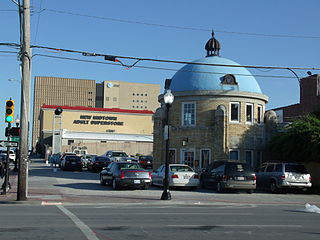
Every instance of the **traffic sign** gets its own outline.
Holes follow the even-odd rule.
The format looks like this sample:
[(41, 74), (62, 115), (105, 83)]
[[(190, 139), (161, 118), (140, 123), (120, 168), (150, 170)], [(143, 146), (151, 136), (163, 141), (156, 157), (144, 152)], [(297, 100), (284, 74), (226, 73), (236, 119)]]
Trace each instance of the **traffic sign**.
[(16, 142), (20, 142), (20, 137), (10, 137), (10, 141)]
[(0, 147), (18, 147), (18, 143), (17, 142), (2, 140), (0, 140)]

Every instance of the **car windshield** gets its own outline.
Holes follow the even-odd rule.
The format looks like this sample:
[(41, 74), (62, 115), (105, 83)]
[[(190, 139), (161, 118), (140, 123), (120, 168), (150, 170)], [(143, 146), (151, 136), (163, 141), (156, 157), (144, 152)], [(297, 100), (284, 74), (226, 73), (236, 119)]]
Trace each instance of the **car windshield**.
[(285, 172), (292, 172), (297, 173), (306, 174), (308, 173), (306, 169), (303, 165), (295, 164), (286, 164), (285, 167)]
[(193, 172), (193, 169), (188, 166), (170, 166), (170, 170), (173, 172)]
[(153, 160), (152, 156), (142, 156), (141, 155), (140, 160)]
[(111, 154), (115, 157), (127, 157), (127, 154), (123, 152), (114, 152)]
[(250, 167), (246, 164), (242, 163), (230, 163), (226, 165), (226, 172), (230, 173), (231, 172), (243, 172), (252, 171)]
[(131, 163), (120, 163), (119, 166), (120, 169), (141, 169), (141, 166), (139, 164)]
[(76, 156), (66, 156), (66, 160), (76, 161), (80, 161), (82, 159), (80, 157)]
[(105, 157), (97, 157), (96, 156), (95, 161), (104, 162), (105, 162), (109, 161), (109, 159)]

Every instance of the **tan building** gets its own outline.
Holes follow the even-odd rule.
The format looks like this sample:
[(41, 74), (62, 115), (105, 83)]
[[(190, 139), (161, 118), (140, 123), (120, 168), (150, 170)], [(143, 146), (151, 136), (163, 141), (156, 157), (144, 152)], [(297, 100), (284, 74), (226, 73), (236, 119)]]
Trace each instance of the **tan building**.
[(159, 106), (159, 102), (158, 104), (157, 98), (160, 92), (160, 84), (153, 84), (135, 83), (119, 81), (104, 81), (104, 98), (103, 107), (106, 108), (134, 109), (139, 110), (148, 110), (155, 111)]
[[(40, 140), (41, 129), (40, 128), (40, 109), (42, 105), (72, 106), (76, 106), (104, 108), (130, 109), (135, 110), (148, 110), (155, 111), (159, 106), (157, 98), (160, 92), (160, 85), (158, 84), (133, 83), (120, 81), (105, 81), (97, 84), (95, 80), (88, 80), (53, 77), (35, 77), (34, 95), (33, 132), (32, 142), (34, 147)], [(43, 145), (41, 147), (43, 151)]]
[[(267, 96), (263, 95), (257, 82), (248, 70), (235, 62), (219, 56), (217, 50), (213, 53), (209, 51), (207, 57), (199, 59), (190, 64), (186, 65), (173, 76), (169, 87), (174, 96), (174, 101), (169, 111), (169, 162), (184, 163), (196, 169), (206, 168), (212, 161), (229, 159), (245, 161), (252, 166), (257, 166), (262, 160), (266, 137), (266, 130), (264, 121), (265, 105), (268, 100)], [(163, 106), (156, 111), (154, 118), (154, 168), (165, 162), (165, 144), (164, 137), (166, 118), (166, 107), (163, 101), (163, 94), (160, 94), (159, 101)]]
[(50, 105), (59, 105), (95, 107), (96, 89), (96, 84), (94, 80), (72, 79), (68, 78), (50, 77), (35, 77), (34, 88), (34, 94), (33, 117), (33, 126), (32, 143), (34, 147), (39, 140), (40, 134), (40, 110), (41, 106), (45, 104)]
[[(84, 150), (90, 154), (102, 154), (109, 150), (119, 150), (124, 151), (128, 154), (133, 155), (138, 154), (151, 154), (152, 150), (153, 136), (152, 137), (153, 125), (152, 117), (154, 112), (147, 110), (136, 110), (114, 109), (79, 107), (63, 106), (43, 105), (41, 108), (40, 120), (41, 124), (41, 139), (44, 145), (52, 146), (52, 139), (53, 131), (61, 135), (61, 152), (72, 152), (78, 149)], [(61, 107), (63, 111), (61, 115), (55, 117), (54, 111), (57, 107)], [(54, 124), (54, 121), (59, 122), (59, 124)]]

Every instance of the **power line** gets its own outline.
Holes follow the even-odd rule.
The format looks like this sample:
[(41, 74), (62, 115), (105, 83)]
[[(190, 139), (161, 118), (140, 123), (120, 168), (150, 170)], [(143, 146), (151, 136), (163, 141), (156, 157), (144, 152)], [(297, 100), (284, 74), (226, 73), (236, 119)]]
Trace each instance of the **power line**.
[(187, 64), (195, 65), (216, 66), (243, 68), (265, 69), (287, 70), (290, 68), (290, 69), (295, 70), (320, 70), (320, 68), (308, 67), (286, 67), (270, 66), (266, 66), (244, 65), (236, 65), (224, 64), (202, 63), (198, 62), (182, 61), (175, 60), (161, 59), (147, 58), (137, 57), (133, 57), (116, 55), (112, 55), (97, 53), (87, 52), (76, 50), (49, 47), (32, 45), (31, 47), (33, 48), (46, 49), (57, 51), (82, 54), (84, 56), (96, 56), (107, 57), (105, 56), (117, 58), (134, 60), (143, 61), (159, 62), (164, 63)]
[[(216, 66), (242, 68), (264, 69), (281, 70), (320, 70), (320, 68), (310, 67), (288, 67), (270, 66), (266, 66), (244, 65), (240, 65), (220, 64), (206, 63), (194, 62), (184, 61), (172, 60), (162, 59), (146, 58), (138, 57), (120, 56), (110, 55), (98, 53), (86, 52), (77, 50), (58, 48), (43, 46), (32, 45), (31, 48), (34, 48), (52, 50), (58, 52), (77, 53), (83, 56), (88, 56), (103, 57), (107, 60), (116, 62), (120, 62), (121, 65), (130, 68), (135, 66), (140, 61), (145, 61), (156, 62), (167, 63), (184, 64), (199, 65), (212, 66)], [(126, 65), (121, 62), (116, 58), (135, 60), (137, 61), (131, 65)], [(16, 47), (16, 48), (20, 46), (19, 44), (11, 43), (0, 43), (0, 46), (3, 45), (5, 46)]]
[[(208, 29), (191, 27), (187, 27), (171, 25), (162, 24), (145, 22), (141, 21), (136, 21), (124, 19), (117, 18), (107, 17), (96, 16), (66, 11), (51, 9), (41, 9), (39, 12), (45, 11), (62, 14), (77, 16), (90, 18), (103, 20), (108, 21), (119, 22), (123, 23), (136, 24), (149, 26), (167, 28), (185, 30), (199, 31), (206, 32), (211, 32), (212, 30), (213, 29)], [(251, 36), (266, 37), (287, 38), (311, 39), (320, 39), (320, 36), (309, 36), (301, 35), (279, 34), (271, 34), (255, 33), (245, 32), (231, 31), (227, 31), (219, 30), (215, 29), (214, 31), (226, 34), (247, 35)]]
[[(42, 54), (36, 54), (32, 56), (36, 56), (45, 57), (51, 58), (67, 60), (83, 62), (94, 63), (111, 65), (118, 66), (122, 66), (116, 63), (113, 63), (102, 61), (86, 60), (82, 59), (65, 57), (48, 55)], [(133, 67), (136, 68), (148, 69), (157, 70), (162, 70), (171, 71), (178, 72), (176, 71), (187, 72), (199, 73), (212, 74), (226, 74), (228, 73), (216, 72), (199, 71), (189, 70), (169, 68), (154, 67), (137, 65)], [(250, 76), (268, 78), (277, 78), (290, 79), (294, 79), (295, 77), (284, 76), (278, 75), (279, 76), (273, 75), (264, 75), (246, 74), (234, 74), (232, 75), (239, 76)]]

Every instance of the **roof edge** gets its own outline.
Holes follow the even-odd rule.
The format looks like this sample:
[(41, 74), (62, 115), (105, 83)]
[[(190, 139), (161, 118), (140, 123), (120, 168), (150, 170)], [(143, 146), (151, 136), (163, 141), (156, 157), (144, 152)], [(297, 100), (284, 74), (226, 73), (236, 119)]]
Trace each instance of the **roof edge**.
[(154, 113), (153, 111), (147, 110), (132, 110), (128, 109), (112, 108), (97, 108), (81, 106), (70, 106), (52, 105), (47, 105), (45, 104), (41, 106), (41, 109), (55, 109), (59, 107), (63, 109), (70, 110), (79, 110), (86, 111), (105, 112), (124, 113), (129, 113), (144, 114), (148, 114), (153, 115)]

